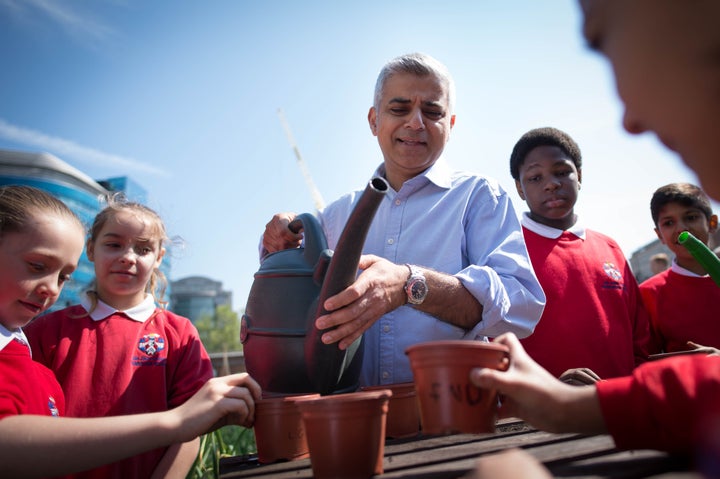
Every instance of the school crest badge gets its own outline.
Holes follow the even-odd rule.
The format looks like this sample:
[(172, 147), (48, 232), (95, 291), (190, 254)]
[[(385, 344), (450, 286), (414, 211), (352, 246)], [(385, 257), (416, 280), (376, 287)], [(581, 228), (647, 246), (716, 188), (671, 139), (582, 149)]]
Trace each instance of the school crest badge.
[(605, 262), (603, 265), (603, 269), (606, 275), (614, 281), (618, 282), (622, 282), (622, 274), (615, 265), (611, 262)]
[(139, 341), (138, 345), (138, 349), (144, 353), (148, 356), (154, 356), (165, 348), (165, 340), (158, 333), (153, 333), (144, 335)]

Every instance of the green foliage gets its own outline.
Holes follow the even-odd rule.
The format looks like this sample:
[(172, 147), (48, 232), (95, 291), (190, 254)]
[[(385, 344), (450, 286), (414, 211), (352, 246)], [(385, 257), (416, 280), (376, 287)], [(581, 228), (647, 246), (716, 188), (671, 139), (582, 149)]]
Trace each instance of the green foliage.
[[(211, 433), (201, 436), (200, 452), (186, 479), (202, 479), (219, 477), (219, 463), (221, 458), (254, 454), (256, 450), (255, 440), (253, 431), (239, 426), (226, 426)], [(241, 351), (242, 347), (240, 340), (240, 323), (238, 315), (228, 305), (217, 306), (214, 316), (207, 315), (200, 318), (195, 324), (206, 350), (210, 353)]]
[(211, 433), (201, 436), (201, 441), (199, 454), (186, 479), (219, 478), (219, 462), (221, 458), (252, 454), (256, 452), (255, 440), (253, 431), (239, 426), (226, 426)]
[(205, 315), (198, 320), (195, 324), (198, 330), (201, 339), (206, 349), (209, 353), (220, 352), (239, 351), (243, 350), (240, 341), (240, 324), (238, 313), (234, 311), (227, 305), (217, 306), (214, 316)]

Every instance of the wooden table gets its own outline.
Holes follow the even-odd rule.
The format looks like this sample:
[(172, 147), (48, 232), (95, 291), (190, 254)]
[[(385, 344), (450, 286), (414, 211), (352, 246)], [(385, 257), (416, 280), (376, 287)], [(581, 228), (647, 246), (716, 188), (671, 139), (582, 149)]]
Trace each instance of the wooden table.
[[(472, 470), (478, 458), (513, 448), (521, 449), (538, 459), (555, 477), (568, 478), (628, 478), (701, 479), (700, 475), (691, 471), (689, 462), (657, 451), (646, 450), (621, 452), (616, 450), (610, 436), (585, 436), (573, 434), (552, 434), (536, 430), (519, 420), (507, 420), (498, 424), (496, 434), (435, 436), (431, 437), (421, 436), (409, 439), (388, 440), (385, 445), (384, 472), (379, 478), (415, 478), (419, 479), (460, 478)], [(309, 459), (265, 465), (258, 464), (254, 456), (222, 459), (220, 464), (221, 478), (313, 478)]]

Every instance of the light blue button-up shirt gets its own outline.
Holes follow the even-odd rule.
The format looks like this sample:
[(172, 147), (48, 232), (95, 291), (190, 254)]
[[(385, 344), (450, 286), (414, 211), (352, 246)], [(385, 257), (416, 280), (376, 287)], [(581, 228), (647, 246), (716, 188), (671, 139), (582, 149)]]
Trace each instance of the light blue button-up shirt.
[[(531, 334), (543, 311), (545, 296), (532, 269), (518, 219), (508, 194), (492, 179), (462, 172), (452, 172), (441, 159), (427, 171), (405, 182), (398, 192), (390, 188), (379, 206), (368, 233), (362, 254), (375, 254), (398, 264), (410, 263), (457, 276), (483, 307), (482, 318), (472, 330), (466, 330), (447, 323), (407, 305), (401, 307), (381, 317), (364, 335), (364, 356), (360, 386), (409, 382), (413, 377), (405, 351), (408, 346), (423, 341), (446, 339), (484, 339), (512, 331), (521, 338)], [(323, 209), (319, 215), (330, 248), (334, 249), (355, 204), (362, 194), (363, 189), (343, 196)], [(375, 172), (379, 176), (384, 176), (384, 165)]]

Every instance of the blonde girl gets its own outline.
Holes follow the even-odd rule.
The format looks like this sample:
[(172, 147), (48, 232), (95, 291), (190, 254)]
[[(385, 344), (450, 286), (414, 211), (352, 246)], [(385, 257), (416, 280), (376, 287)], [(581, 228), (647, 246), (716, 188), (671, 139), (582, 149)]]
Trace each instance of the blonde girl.
[[(94, 263), (96, 279), (81, 303), (44, 316), (25, 330), (33, 350), (33, 357), (54, 371), (66, 394), (68, 414), (77, 417), (99, 417), (162, 411), (181, 405), (202, 387), (213, 375), (211, 362), (195, 328), (189, 320), (161, 308), (166, 281), (159, 268), (164, 257), (167, 234), (161, 218), (148, 207), (114, 195), (94, 220), (86, 246), (88, 259)], [(185, 477), (198, 454), (199, 440), (194, 440), (151, 451), (77, 476), (84, 478), (129, 477)]]

